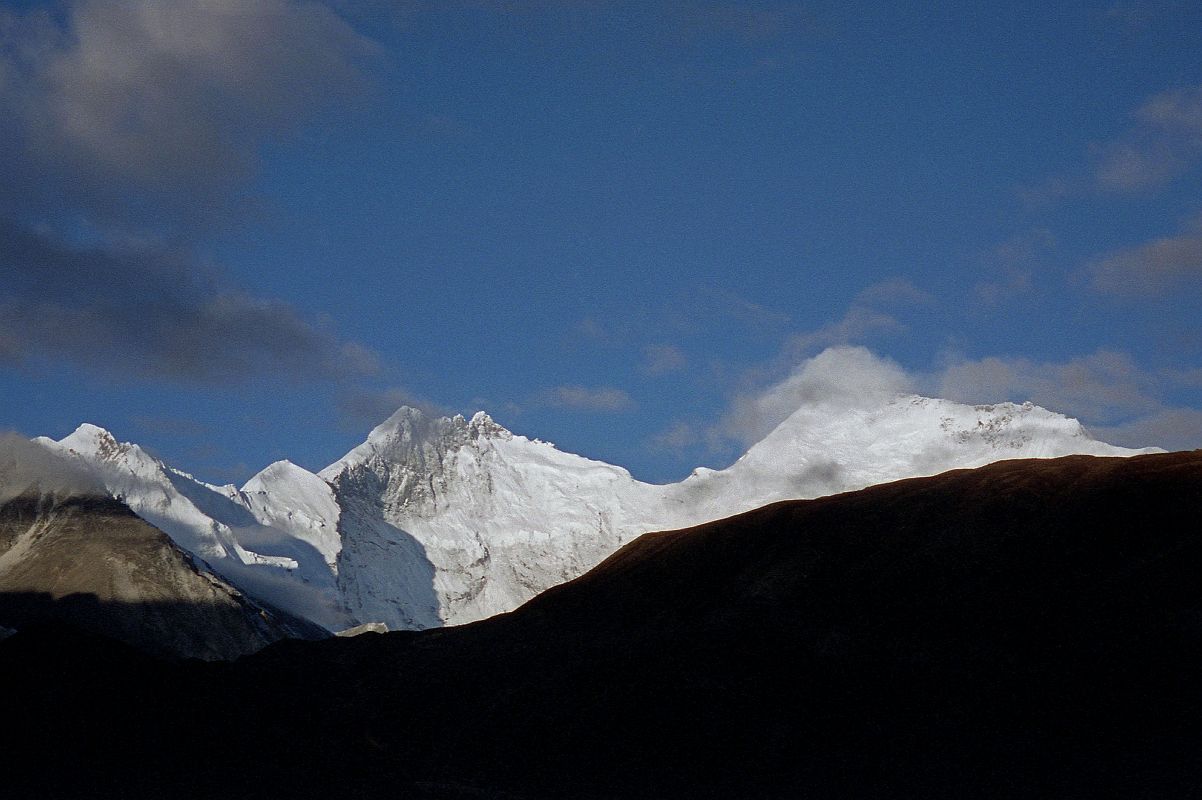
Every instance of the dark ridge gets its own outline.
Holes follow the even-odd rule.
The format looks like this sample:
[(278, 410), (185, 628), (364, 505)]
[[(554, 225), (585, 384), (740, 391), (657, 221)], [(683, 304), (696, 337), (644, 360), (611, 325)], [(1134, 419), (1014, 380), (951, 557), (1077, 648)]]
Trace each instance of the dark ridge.
[[(134, 601), (102, 600), (91, 592), (57, 596), (44, 592), (0, 592), (0, 623), (20, 632), (31, 626), (62, 624), (96, 636), (114, 639), (161, 659), (202, 658), (209, 660), (229, 660), (258, 650), (283, 636), (281, 631), (272, 638), (263, 632), (279, 626), (280, 620), (265, 608), (215, 601)], [(329, 633), (311, 634), (311, 623), (302, 623), (308, 639), (325, 638)], [(294, 629), (288, 629), (296, 638), (300, 638)]]
[[(22, 645), (23, 632), (0, 644), (0, 683), (19, 689), (0, 747), (15, 766), (5, 777), (21, 796), (158, 796), (168, 789), (208, 797), (825, 798), (1176, 798), (1196, 795), (1202, 784), (1202, 476), (1202, 451), (1119, 459), (1081, 457), (1001, 463), (812, 501), (782, 503), (694, 529), (645, 535), (580, 579), (545, 593), (514, 613), (460, 628), (316, 642), (281, 642), (233, 664), (156, 665), (137, 679), (137, 701), (118, 716), (110, 692), (59, 694), (51, 685), (106, 686), (98, 675), (123, 668), (92, 652), (86, 664), (45, 677), (41, 652)], [(56, 732), (79, 725), (110, 735), (62, 740)], [(38, 758), (47, 751), (76, 769), (48, 772)], [(123, 692), (130, 681), (123, 670), (112, 684)]]

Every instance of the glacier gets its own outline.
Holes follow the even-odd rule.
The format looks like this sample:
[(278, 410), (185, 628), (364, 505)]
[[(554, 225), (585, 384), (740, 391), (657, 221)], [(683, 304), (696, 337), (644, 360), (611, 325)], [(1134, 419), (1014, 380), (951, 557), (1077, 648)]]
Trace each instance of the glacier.
[(316, 474), (285, 460), (270, 465), (240, 487), (210, 485), (167, 465), (134, 444), (120, 442), (104, 429), (86, 423), (62, 440), (34, 440), (90, 469), (110, 492), (239, 589), (334, 631), (376, 622), (395, 630), (462, 624), (511, 610), (540, 592), (580, 575), (646, 531), (686, 527), (784, 500), (810, 498), (1012, 458), (1048, 458), (1074, 454), (1125, 456), (1160, 450), (1119, 448), (1093, 439), (1078, 421), (1032, 404), (967, 405), (908, 393), (884, 398), (805, 403), (725, 470), (698, 469), (677, 484), (639, 482), (626, 469), (559, 450), (553, 444), (515, 434), (485, 414), (437, 416), (404, 406), (372, 431), (364, 442)]

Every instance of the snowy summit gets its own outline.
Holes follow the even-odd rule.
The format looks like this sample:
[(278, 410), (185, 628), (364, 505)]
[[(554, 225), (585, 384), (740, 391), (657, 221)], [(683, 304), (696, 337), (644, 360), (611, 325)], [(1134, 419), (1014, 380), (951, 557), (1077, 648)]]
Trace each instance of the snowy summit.
[(699, 469), (679, 483), (658, 485), (638, 481), (625, 469), (558, 450), (554, 445), (511, 433), (482, 411), (471, 417), (441, 417), (403, 406), (342, 458), (315, 474), (285, 460), (272, 464), (238, 488), (210, 486), (162, 463), (134, 444), (121, 443), (101, 428), (87, 424), (59, 442), (37, 441), (88, 466), (113, 494), (244, 591), (335, 631), (370, 622), (401, 630), (464, 623), (513, 609), (539, 592), (578, 576), (643, 532), (695, 525), (780, 500), (816, 497), (889, 481), (1015, 458), (1046, 458), (1072, 454), (1123, 456), (1154, 450), (1129, 450), (1093, 440), (1077, 421), (1028, 403), (971, 406), (917, 395), (860, 393), (854, 397), (804, 403), (726, 470)]

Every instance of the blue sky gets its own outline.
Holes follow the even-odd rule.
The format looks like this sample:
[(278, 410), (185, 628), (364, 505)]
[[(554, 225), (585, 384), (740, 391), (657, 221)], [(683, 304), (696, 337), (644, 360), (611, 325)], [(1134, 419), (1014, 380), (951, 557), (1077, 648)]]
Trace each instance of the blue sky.
[(805, 360), (830, 347), (868, 347), (886, 377), (899, 365), (913, 390), (974, 402), (1028, 399), (1082, 419), (1101, 438), (1127, 445), (1202, 446), (1202, 8), (1195, 3), (937, 4), (547, 0), (332, 3), (71, 0), (7, 4), (0, 12), (0, 299), (0, 427), (60, 437), (86, 419), (210, 481), (239, 481), (281, 456), (316, 469), (336, 459), (402, 402), (468, 414), (481, 407), (509, 428), (664, 482), (700, 465), (725, 466), (774, 419), (748, 419)]

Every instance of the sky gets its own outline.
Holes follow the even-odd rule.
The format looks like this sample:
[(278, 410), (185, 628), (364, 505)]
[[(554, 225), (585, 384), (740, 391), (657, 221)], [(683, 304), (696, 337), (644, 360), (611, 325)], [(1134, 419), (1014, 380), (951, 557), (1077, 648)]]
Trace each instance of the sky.
[(337, 459), (403, 403), (446, 414), (486, 411), (509, 429), (663, 482), (729, 463), (808, 397), (796, 380), (812, 358), (853, 386), (886, 386), (966, 402), (1030, 401), (1080, 419), (1096, 437), (1124, 446), (1202, 447), (1202, 4), (1187, 2), (1019, 3), (891, 3), (550, 0), (307, 0), (67, 0), (0, 4), (0, 429), (59, 438), (87, 420), (208, 481), (239, 483), (280, 457), (316, 470)]

